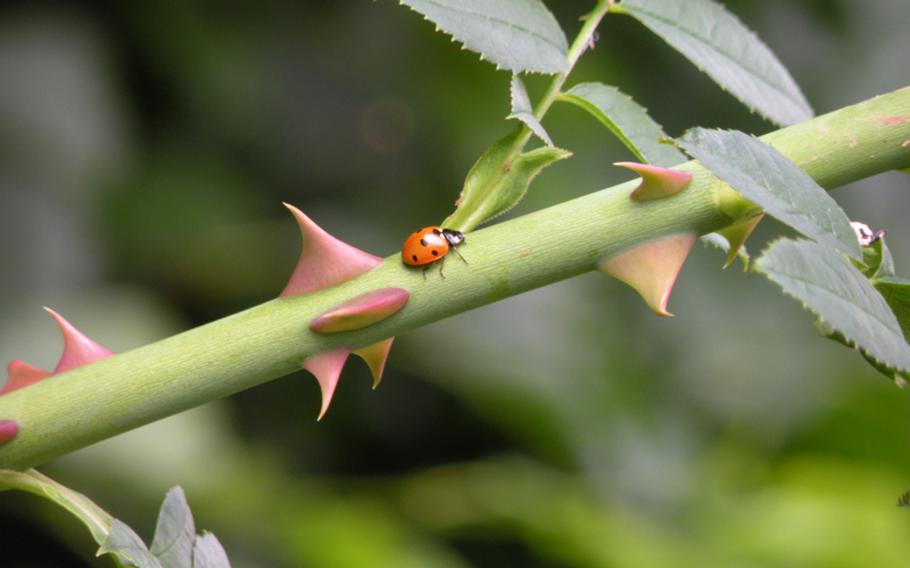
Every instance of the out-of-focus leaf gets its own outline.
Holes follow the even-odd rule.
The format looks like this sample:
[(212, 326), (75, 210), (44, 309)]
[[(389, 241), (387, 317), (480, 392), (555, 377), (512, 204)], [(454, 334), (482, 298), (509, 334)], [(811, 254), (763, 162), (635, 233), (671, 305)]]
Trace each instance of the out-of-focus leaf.
[(547, 165), (571, 156), (571, 152), (555, 147), (543, 147), (518, 155), (515, 159), (511, 158), (515, 143), (521, 131), (519, 129), (502, 138), (485, 151), (468, 173), (462, 192), (457, 203), (457, 210), (442, 223), (445, 227), (466, 232), (480, 224), (506, 212), (521, 201), (534, 177)]
[(880, 370), (887, 369), (890, 377), (896, 374), (907, 375), (910, 370), (910, 350), (895, 316), (885, 299), (854, 265), (831, 249), (811, 241), (782, 239), (772, 244), (754, 263), (755, 269), (783, 288), (785, 293), (795, 298), (823, 321), (822, 326), (829, 336), (841, 335), (844, 342), (860, 350)]
[(420, 13), (443, 31), (462, 43), (467, 48), (480, 54), (498, 67), (517, 73), (525, 72), (558, 73), (566, 69), (568, 44), (564, 33), (553, 15), (540, 0), (498, 0), (494, 2), (483, 0), (401, 0), (401, 3)]
[(789, 125), (813, 117), (812, 110), (793, 78), (768, 47), (751, 31), (721, 5), (711, 0), (624, 0), (613, 9), (631, 15), (681, 53), (716, 81), (721, 88), (728, 90), (742, 102), (778, 124)]
[(910, 280), (894, 276), (888, 276), (874, 280), (874, 286), (882, 295), (893, 311), (902, 330), (906, 340), (910, 342)]
[(778, 151), (754, 137), (741, 132), (694, 128), (687, 131), (680, 140), (682, 147), (722, 180), (746, 198), (766, 210), (769, 214), (807, 236), (841, 251), (858, 260), (862, 258), (859, 243), (846, 215), (834, 200), (807, 174)]
[(167, 494), (161, 506), (154, 537), (150, 550), (157, 557), (164, 568), (192, 568), (193, 554), (193, 545), (195, 538), (195, 524), (183, 490), (179, 487), (174, 487)]
[(568, 91), (559, 95), (558, 100), (574, 104), (590, 113), (613, 133), (636, 157), (644, 162), (664, 167), (669, 167), (686, 161), (686, 157), (672, 145), (660, 143), (660, 139), (668, 138), (661, 126), (648, 115), (647, 111), (628, 96), (615, 87), (594, 82), (578, 84)]
[(511, 98), (511, 114), (506, 118), (519, 120), (529, 127), (533, 133), (549, 146), (553, 146), (552, 141), (548, 134), (541, 124), (533, 114), (533, 109), (526, 88), (521, 80), (517, 75), (513, 75), (511, 82), (510, 92)]
[(118, 519), (114, 519), (111, 525), (110, 531), (106, 539), (102, 542), (97, 554), (99, 556), (103, 554), (111, 554), (117, 557), (120, 561), (137, 568), (163, 568), (161, 563), (148, 549), (140, 537), (127, 525)]
[(224, 549), (220, 542), (214, 534), (206, 532), (196, 538), (193, 553), (193, 568), (230, 568), (231, 565)]

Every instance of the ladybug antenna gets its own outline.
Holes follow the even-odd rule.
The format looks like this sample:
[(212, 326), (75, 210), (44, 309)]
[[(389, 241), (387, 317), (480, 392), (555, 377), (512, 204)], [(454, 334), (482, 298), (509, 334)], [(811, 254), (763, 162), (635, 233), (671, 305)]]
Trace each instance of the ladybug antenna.
[(465, 264), (469, 264), (465, 258), (463, 256), (457, 249), (454, 245), (450, 250), (456, 254)]

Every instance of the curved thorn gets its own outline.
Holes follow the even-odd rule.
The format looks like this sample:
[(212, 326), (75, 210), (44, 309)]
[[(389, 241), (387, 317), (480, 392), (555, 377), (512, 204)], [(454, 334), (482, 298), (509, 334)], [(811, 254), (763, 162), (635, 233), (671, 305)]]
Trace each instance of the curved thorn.
[(337, 386), (341, 371), (351, 351), (346, 348), (340, 348), (331, 351), (308, 357), (304, 361), (301, 366), (315, 376), (320, 386), (322, 399), (321, 406), (317, 421), (321, 420), (328, 409)]
[(373, 383), (372, 388), (375, 389), (378, 387), (382, 377), (384, 369), (394, 338), (392, 337), (359, 349), (352, 352), (363, 359), (368, 365), (371, 371), (373, 378)]
[(681, 191), (688, 186), (692, 178), (691, 173), (678, 170), (633, 162), (617, 162), (613, 165), (628, 169), (639, 175), (642, 181), (638, 187), (630, 193), (630, 198), (635, 201), (644, 201), (660, 199), (672, 196)]
[(729, 242), (729, 249), (727, 258), (723, 266), (724, 269), (728, 268), (735, 260), (740, 250), (757, 225), (763, 218), (765, 214), (758, 215), (715, 232), (723, 236)]
[(626, 283), (638, 292), (646, 303), (658, 316), (673, 316), (666, 309), (670, 294), (680, 270), (696, 240), (695, 233), (683, 233), (664, 237), (637, 245), (599, 262), (598, 269)]
[(302, 294), (338, 284), (368, 271), (381, 263), (382, 259), (354, 247), (337, 239), (318, 226), (301, 211), (288, 203), (284, 203), (296, 220), (300, 229), (303, 241), (300, 257), (293, 273), (280, 296), (284, 297)]
[(317, 317), (309, 325), (309, 330), (320, 333), (334, 333), (358, 329), (371, 325), (389, 317), (404, 307), (410, 296), (406, 289), (400, 288), (385, 288), (363, 294), (337, 306)]
[(64, 344), (63, 354), (53, 372), (55, 374), (63, 372), (104, 358), (112, 354), (112, 352), (90, 339), (71, 324), (58, 313), (49, 307), (43, 308), (53, 317), (63, 336)]
[(52, 373), (32, 366), (19, 359), (14, 359), (7, 366), (7, 379), (5, 385), (0, 391), (0, 396), (38, 382), (52, 375)]

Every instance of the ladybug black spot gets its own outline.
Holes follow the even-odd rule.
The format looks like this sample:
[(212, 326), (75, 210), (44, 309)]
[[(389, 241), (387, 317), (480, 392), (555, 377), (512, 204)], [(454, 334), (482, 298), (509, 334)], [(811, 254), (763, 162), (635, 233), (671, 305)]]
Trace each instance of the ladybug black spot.
[(431, 249), (431, 254), (435, 257), (439, 255), (439, 251), (435, 249), (433, 249), (432, 251)]
[(421, 238), (420, 240), (420, 244), (425, 247), (427, 246), (427, 243), (425, 238)]
[(419, 261), (418, 260), (418, 258), (416, 254), (413, 254), (412, 256), (412, 260), (415, 262)]

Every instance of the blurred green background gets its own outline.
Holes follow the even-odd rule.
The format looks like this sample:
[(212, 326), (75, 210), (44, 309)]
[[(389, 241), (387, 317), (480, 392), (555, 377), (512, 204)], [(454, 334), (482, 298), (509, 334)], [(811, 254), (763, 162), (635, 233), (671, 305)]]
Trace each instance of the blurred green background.
[[(217, 533), (236, 567), (893, 567), (910, 565), (910, 512), (894, 504), (910, 483), (910, 400), (853, 353), (816, 335), (810, 317), (765, 280), (721, 268), (721, 253), (697, 247), (669, 304), (675, 319), (656, 319), (625, 285), (593, 273), (450, 319), (397, 338), (381, 388), (372, 392), (365, 364), (349, 364), (326, 419), (315, 422), (320, 395), (314, 378), (302, 372), (154, 424), (47, 464), (41, 470), (89, 496), (150, 539), (159, 502), (173, 484), (185, 487), (199, 527)], [(201, 2), (5, 1), (0, 11), (0, 361), (18, 358), (52, 369), (61, 348), (58, 333), (40, 306), (49, 304), (110, 350), (128, 350), (269, 299), (281, 289), (300, 250), (296, 227), (279, 202), (295, 203), (336, 236), (378, 255), (394, 254), (408, 232), (446, 217), (473, 160), (508, 128), (508, 78), (395, 2)], [(905, 0), (726, 0), (727, 4), (774, 49), (820, 114), (910, 83), (910, 11)], [(764, 133), (771, 129), (630, 18), (607, 16), (596, 49), (584, 56), (570, 83), (596, 79), (619, 86), (646, 106), (673, 136), (694, 124)], [(86, 530), (65, 514), (29, 494), (0, 494), (0, 564), (5, 567), (105, 566)], [(631, 156), (578, 109), (556, 106), (544, 121), (553, 139), (576, 156), (543, 172), (516, 215), (614, 184), (630, 176), (609, 164)], [(910, 275), (910, 233), (906, 231), (910, 178), (892, 172), (834, 192), (851, 217), (886, 230), (901, 273)], [(550, 0), (570, 39), (591, 2)], [(767, 221), (749, 246), (753, 249), (783, 229)], [(532, 96), (541, 92), (544, 78), (527, 79)]]

